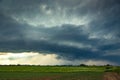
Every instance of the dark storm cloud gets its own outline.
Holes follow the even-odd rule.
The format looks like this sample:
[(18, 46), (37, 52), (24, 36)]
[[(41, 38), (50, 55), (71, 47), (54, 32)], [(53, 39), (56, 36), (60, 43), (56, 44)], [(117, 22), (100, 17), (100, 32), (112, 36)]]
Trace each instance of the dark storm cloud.
[[(119, 54), (120, 45), (119, 47), (120, 41), (120, 10), (120, 1), (118, 0), (61, 0), (46, 0), (19, 0), (21, 1), (15, 0), (0, 0), (0, 51), (16, 52), (21, 51), (19, 52), (32, 51), (38, 52), (53, 53), (58, 54), (59, 56), (64, 58), (73, 60), (74, 59), (81, 59), (106, 60), (118, 63), (119, 65), (120, 57), (120, 56), (115, 56)], [(109, 51), (115, 52), (114, 56), (108, 53)], [(79, 23), (83, 18), (83, 24)]]
[[(15, 27), (20, 25), (15, 23), (14, 22), (12, 19), (8, 19), (10, 18), (2, 14), (0, 14), (0, 35), (1, 39), (6, 38), (6, 39), (11, 36), (8, 35), (13, 35), (14, 37), (14, 34), (18, 32), (19, 34), (18, 30), (19, 31), (17, 28), (19, 27)], [(8, 26), (9, 26), (9, 27), (8, 28)], [(8, 36), (8, 37), (7, 38), (7, 36)], [(16, 37), (16, 36), (15, 35), (15, 37)]]
[(0, 0), (1, 3), (3, 1), (1, 0)]
[(116, 43), (118, 44), (112, 44), (104, 45), (99, 48), (102, 50), (112, 50), (119, 49), (120, 47), (120, 43)]
[(18, 23), (14, 20), (10, 18), (10, 17), (5, 15), (2, 13), (0, 13), (0, 41), (2, 42), (3, 41), (4, 42), (5, 41), (18, 40), (22, 39), (23, 35), (24, 35), (23, 32), (25, 30), (25, 26), (27, 25), (23, 24), (23, 25)]

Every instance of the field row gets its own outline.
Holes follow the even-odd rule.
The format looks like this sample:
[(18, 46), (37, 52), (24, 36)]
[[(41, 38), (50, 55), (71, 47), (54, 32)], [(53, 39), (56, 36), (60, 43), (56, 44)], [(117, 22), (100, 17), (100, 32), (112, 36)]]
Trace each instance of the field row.
[(72, 73), (46, 73), (32, 72), (0, 72), (0, 80), (104, 80), (102, 79), (103, 77), (103, 73), (101, 72), (86, 72)]
[(104, 72), (106, 68), (104, 67), (71, 67), (73, 66), (67, 67), (63, 67), (49, 66), (0, 66), (0, 71), (8, 71), (6, 72), (11, 71), (9, 72), (15, 71), (24, 72), (22, 71), (29, 72), (75, 72), (88, 71)]

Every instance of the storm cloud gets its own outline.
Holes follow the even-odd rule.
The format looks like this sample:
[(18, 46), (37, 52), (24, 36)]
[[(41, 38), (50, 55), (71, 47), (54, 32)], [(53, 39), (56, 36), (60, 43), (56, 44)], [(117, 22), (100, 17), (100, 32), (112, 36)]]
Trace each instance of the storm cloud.
[(120, 24), (120, 1), (118, 0), (61, 0), (24, 0), (19, 0), (21, 1), (15, 0), (0, 0), (0, 51), (3, 52), (11, 52), (16, 53), (21, 52), (36, 52), (41, 53), (41, 52), (48, 55), (52, 53), (57, 54), (60, 59), (64, 59), (72, 61), (77, 60), (89, 60), (96, 61), (94, 60), (103, 61), (114, 63), (119, 65), (120, 57)]

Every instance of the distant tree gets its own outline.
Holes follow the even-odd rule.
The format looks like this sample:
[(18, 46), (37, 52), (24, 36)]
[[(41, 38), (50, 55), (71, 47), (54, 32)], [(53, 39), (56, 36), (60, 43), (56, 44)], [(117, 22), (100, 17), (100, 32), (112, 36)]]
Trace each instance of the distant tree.
[(22, 66), (19, 64), (17, 64), (17, 66)]
[(85, 64), (80, 64), (80, 66), (88, 66)]
[(110, 64), (106, 64), (108, 65), (105, 65), (105, 69), (107, 70), (104, 71), (109, 72), (113, 70), (111, 65)]
[(112, 66), (110, 64), (106, 64), (106, 66)]

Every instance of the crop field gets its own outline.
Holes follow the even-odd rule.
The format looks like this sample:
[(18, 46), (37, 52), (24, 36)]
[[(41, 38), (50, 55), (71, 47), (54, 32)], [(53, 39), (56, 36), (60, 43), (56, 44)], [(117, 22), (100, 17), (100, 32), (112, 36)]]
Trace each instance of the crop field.
[[(106, 67), (94, 66), (80, 67), (82, 66), (80, 66), (0, 66), (0, 80), (106, 80), (102, 78), (104, 78), (105, 71), (106, 69)], [(105, 79), (107, 80), (107, 78)], [(108, 76), (108, 73), (107, 74)]]

